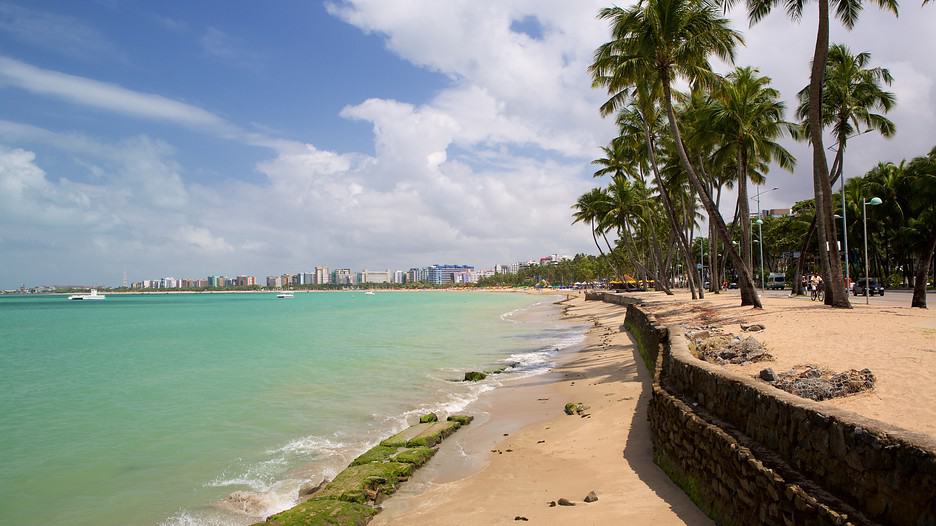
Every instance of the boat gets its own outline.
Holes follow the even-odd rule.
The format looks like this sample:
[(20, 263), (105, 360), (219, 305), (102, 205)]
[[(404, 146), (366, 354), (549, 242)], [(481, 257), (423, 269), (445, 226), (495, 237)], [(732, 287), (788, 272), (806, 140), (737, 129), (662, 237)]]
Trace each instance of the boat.
[(285, 299), (292, 298), (294, 297), (293, 293), (288, 292), (284, 292), (284, 293), (277, 294), (277, 298), (281, 299)]
[(75, 294), (68, 297), (69, 300), (103, 300), (107, 297), (102, 294), (98, 294), (97, 289), (91, 289), (90, 293), (86, 294)]
[(367, 291), (363, 294), (368, 295), (373, 295), (375, 294), (374, 291)]

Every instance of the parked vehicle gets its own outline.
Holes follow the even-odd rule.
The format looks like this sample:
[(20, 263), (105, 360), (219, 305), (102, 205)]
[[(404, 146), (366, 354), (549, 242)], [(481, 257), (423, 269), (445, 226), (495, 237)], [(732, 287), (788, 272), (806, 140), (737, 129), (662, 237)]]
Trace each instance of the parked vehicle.
[[(884, 293), (884, 286), (878, 278), (871, 278), (867, 280), (868, 284), (868, 295), (873, 295), (877, 294), (883, 297)], [(861, 296), (865, 295), (865, 290), (866, 278), (861, 278), (856, 280), (853, 287), (854, 296)]]
[(785, 278), (785, 274), (779, 273), (770, 273), (766, 281), (766, 288), (769, 290), (782, 290), (786, 287)]

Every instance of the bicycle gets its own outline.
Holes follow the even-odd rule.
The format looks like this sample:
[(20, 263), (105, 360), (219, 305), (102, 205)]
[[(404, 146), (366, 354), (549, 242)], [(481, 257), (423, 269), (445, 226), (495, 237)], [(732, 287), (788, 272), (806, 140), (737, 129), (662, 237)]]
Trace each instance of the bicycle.
[(824, 288), (820, 286), (815, 288), (811, 292), (810, 297), (811, 301), (824, 301)]

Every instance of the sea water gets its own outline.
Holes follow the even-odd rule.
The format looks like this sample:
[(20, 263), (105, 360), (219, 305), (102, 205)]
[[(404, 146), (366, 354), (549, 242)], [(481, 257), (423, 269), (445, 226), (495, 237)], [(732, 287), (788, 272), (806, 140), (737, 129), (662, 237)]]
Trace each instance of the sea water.
[(557, 350), (581, 340), (584, 328), (559, 319), (556, 297), (501, 293), (413, 292), (338, 292), (298, 294), (293, 299), (277, 299), (274, 294), (210, 294), (112, 295), (102, 302), (69, 301), (63, 296), (0, 297), (0, 524), (113, 525), (246, 525), (295, 504), (299, 485), (337, 474), (355, 456), (426, 411), (456, 412), (499, 383), (498, 375), (479, 383), (458, 382), (464, 372), (513, 365), (506, 375), (535, 374), (548, 367)]

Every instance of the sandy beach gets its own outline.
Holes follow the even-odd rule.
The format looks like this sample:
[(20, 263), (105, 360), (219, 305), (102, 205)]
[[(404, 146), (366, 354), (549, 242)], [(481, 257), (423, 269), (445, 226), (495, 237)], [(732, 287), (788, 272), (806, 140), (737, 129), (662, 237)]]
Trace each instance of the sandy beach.
[(764, 343), (775, 360), (747, 365), (725, 365), (733, 370), (754, 376), (767, 366), (777, 372), (786, 371), (797, 365), (813, 364), (836, 371), (869, 368), (876, 380), (874, 390), (821, 403), (846, 409), (907, 430), (936, 436), (936, 386), (931, 378), (936, 369), (936, 312), (932, 309), (914, 309), (907, 306), (879, 305), (853, 302), (854, 309), (833, 309), (807, 299), (767, 295), (763, 296), (764, 310), (741, 307), (738, 291), (727, 291), (720, 294), (707, 294), (705, 300), (692, 302), (686, 292), (670, 296), (653, 292), (639, 294), (647, 308), (667, 325), (706, 324), (722, 328), (728, 333), (740, 335), (740, 323), (760, 323), (766, 330), (751, 334)]
[[(506, 383), (471, 406), (467, 412), (478, 415), (475, 422), (442, 445), (439, 454), (392, 498), (383, 503), (384, 511), (374, 520), (373, 525), (408, 524), (458, 525), (471, 524), (514, 524), (526, 520), (540, 524), (707, 524), (711, 523), (653, 462), (646, 415), (650, 379), (628, 334), (618, 331), (626, 311), (619, 306), (584, 301), (579, 295), (568, 302), (567, 317), (592, 325), (583, 344), (559, 357), (556, 369), (547, 374)], [(581, 402), (587, 407), (582, 416), (564, 414), (565, 402)], [(575, 506), (549, 505), (561, 498), (574, 502)], [(585, 503), (584, 498), (593, 490), (598, 497), (597, 502)]]

